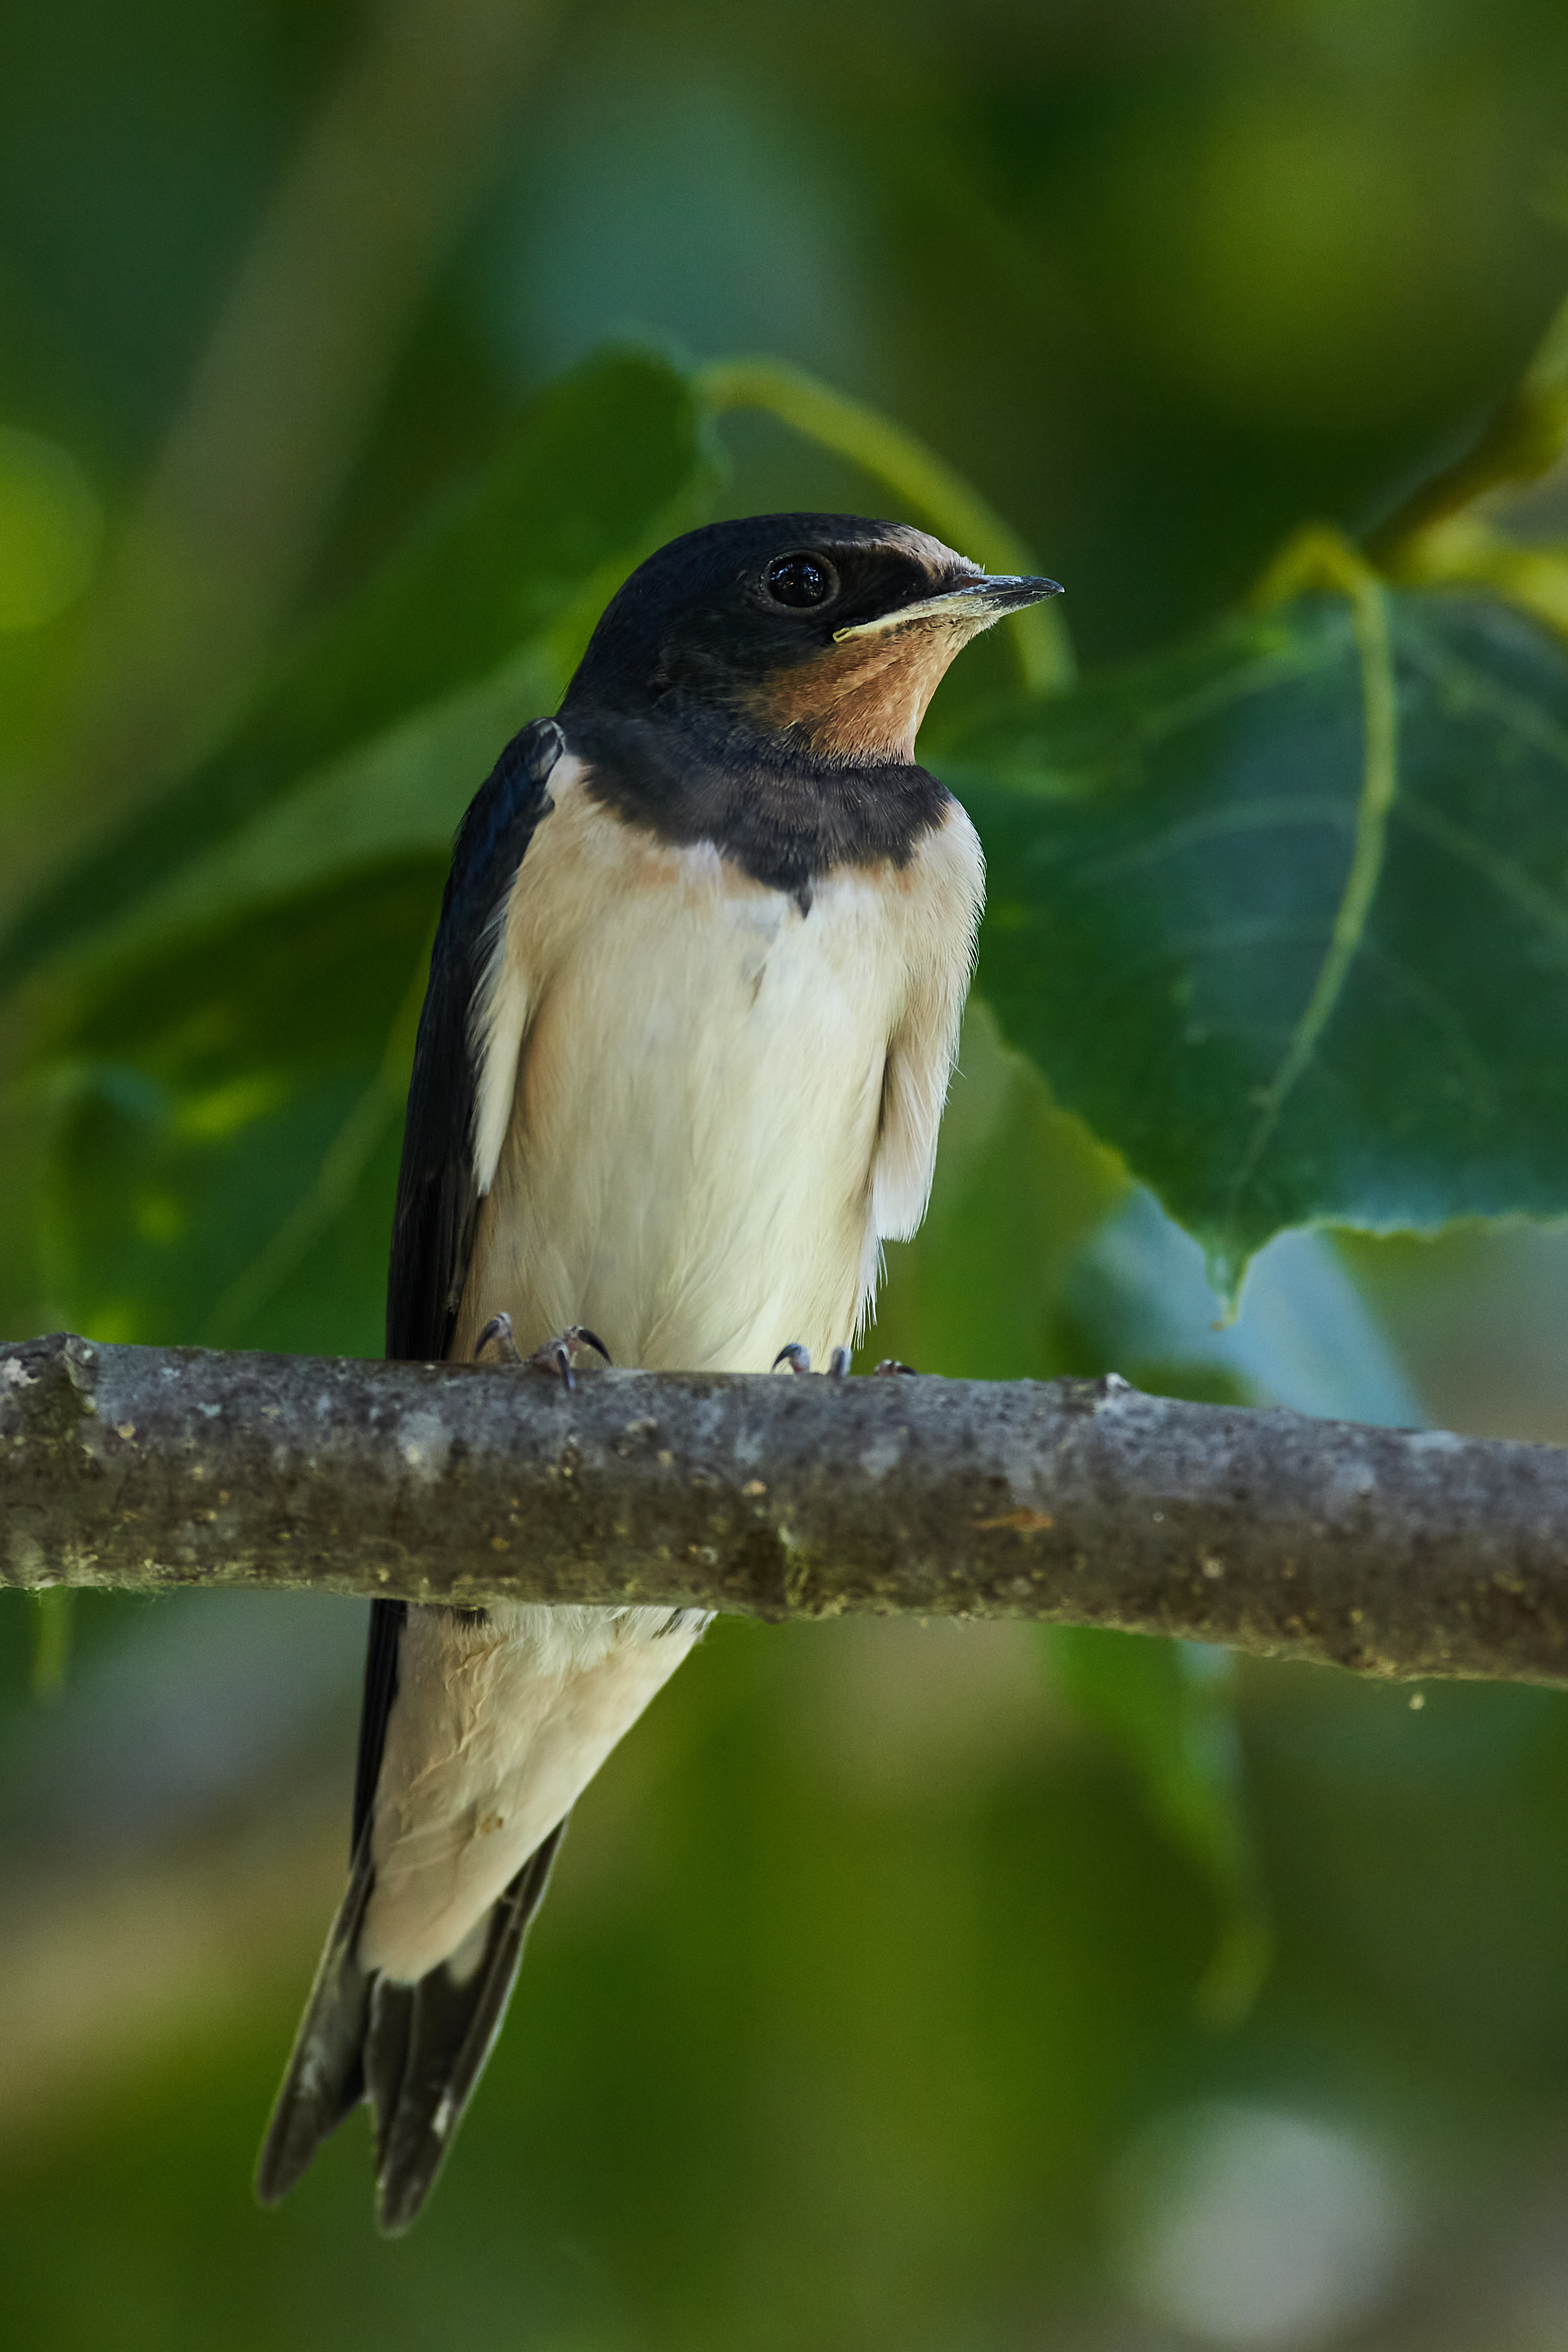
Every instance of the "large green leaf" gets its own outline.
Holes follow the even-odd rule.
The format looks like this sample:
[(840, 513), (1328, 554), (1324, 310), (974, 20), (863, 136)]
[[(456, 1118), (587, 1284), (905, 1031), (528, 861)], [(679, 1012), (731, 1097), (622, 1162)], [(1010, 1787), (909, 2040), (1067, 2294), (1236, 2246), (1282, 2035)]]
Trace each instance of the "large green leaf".
[(1429, 1230), (1459, 1216), (1568, 1213), (1568, 657), (1537, 625), (1494, 602), (1390, 593), (1369, 584), (1352, 604), (1320, 597), (1229, 624), (1191, 653), (1130, 670), (1069, 697), (998, 710), (967, 734), (942, 764), (980, 822), (991, 874), (980, 982), (1007, 1036), (1205, 1246), (1217, 1282), (1233, 1294), (1248, 1256), (1279, 1229), (1317, 1223)]
[(312, 633), (283, 665), (238, 730), (214, 754), (108, 841), (95, 845), (21, 910), (0, 944), (0, 989), (121, 921), (201, 853), (211, 853), (300, 783), (422, 711), (556, 638), (552, 673), (565, 672), (606, 595), (649, 546), (694, 518), (708, 474), (701, 415), (683, 377), (656, 356), (623, 352), (595, 359), (529, 404), (490, 468), (427, 522), (358, 595)]

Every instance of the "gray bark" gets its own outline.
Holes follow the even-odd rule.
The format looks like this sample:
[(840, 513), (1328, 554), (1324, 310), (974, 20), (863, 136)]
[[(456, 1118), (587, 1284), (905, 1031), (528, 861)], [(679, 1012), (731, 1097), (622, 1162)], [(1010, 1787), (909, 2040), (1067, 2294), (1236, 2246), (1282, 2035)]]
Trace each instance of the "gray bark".
[(1142, 1395), (1116, 1380), (1028, 1383), (583, 1372), (572, 1393), (537, 1370), (313, 1360), (106, 1346), (58, 1336), (0, 1348), (0, 1583), (155, 1589), (184, 1583), (310, 1588), (474, 1606), (498, 1600), (688, 1604), (776, 1620), (850, 1612), (1028, 1617), (1191, 1638), (1386, 1676), (1474, 1676), (1568, 1684), (1568, 1450), (1315, 1421), (1284, 1411), (1219, 1408)]

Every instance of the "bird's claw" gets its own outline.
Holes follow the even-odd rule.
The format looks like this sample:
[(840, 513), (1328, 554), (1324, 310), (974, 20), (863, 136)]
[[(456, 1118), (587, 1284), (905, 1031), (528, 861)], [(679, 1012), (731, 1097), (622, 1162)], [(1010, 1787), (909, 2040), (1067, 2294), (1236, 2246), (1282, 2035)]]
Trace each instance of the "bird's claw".
[(493, 1317), (481, 1332), (476, 1344), (476, 1358), (493, 1341), (504, 1363), (545, 1371), (557, 1377), (568, 1391), (576, 1386), (572, 1360), (574, 1350), (590, 1348), (601, 1357), (607, 1367), (612, 1361), (609, 1351), (600, 1338), (585, 1327), (574, 1324), (523, 1358), (516, 1346), (511, 1318), (503, 1311)]
[(533, 1351), (526, 1361), (531, 1368), (555, 1374), (568, 1391), (576, 1385), (572, 1360), (574, 1350), (583, 1348), (592, 1349), (608, 1367), (613, 1360), (603, 1341), (586, 1327), (572, 1326)]
[(899, 1360), (889, 1358), (880, 1360), (873, 1369), (873, 1377), (897, 1376), (917, 1376), (916, 1369)]
[[(794, 1374), (808, 1374), (812, 1369), (812, 1360), (809, 1350), (803, 1344), (792, 1342), (781, 1349), (771, 1368), (775, 1372), (781, 1365), (786, 1365)], [(832, 1349), (827, 1368), (827, 1377), (840, 1379), (848, 1376), (852, 1354), (847, 1347), (839, 1346)]]
[(502, 1310), (491, 1318), (478, 1336), (474, 1349), (475, 1360), (482, 1356), (489, 1346), (495, 1343), (501, 1362), (517, 1366), (522, 1360), (516, 1345), (511, 1317)]

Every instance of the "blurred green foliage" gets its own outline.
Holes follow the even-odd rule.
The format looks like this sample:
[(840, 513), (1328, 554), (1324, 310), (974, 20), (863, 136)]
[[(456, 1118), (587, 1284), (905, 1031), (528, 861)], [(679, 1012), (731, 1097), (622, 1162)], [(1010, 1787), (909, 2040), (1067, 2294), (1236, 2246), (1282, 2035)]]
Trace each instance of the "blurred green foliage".
[[(908, 514), (996, 567), (1036, 562), (1068, 583), (1067, 613), (1009, 624), (954, 668), (921, 742), (981, 824), (992, 879), (981, 966), (927, 1227), (891, 1260), (873, 1345), (936, 1371), (1020, 1378), (1110, 1369), (1173, 1391), (1568, 1436), (1563, 1142), (1568, 357), (1559, 322), (1568, 21), (1544, 0), (1110, 5), (732, 13), (460, 0), (111, 11), (96, 0), (18, 0), (0, 41), (0, 1323), (152, 1341), (375, 1352), (403, 1095), (451, 827), (508, 733), (557, 699), (606, 595), (651, 546), (707, 515), (811, 505)], [(0, 1967), (17, 2056), (0, 2074), (7, 2312), (38, 2343), (420, 2342), (482, 2330), (529, 2345), (1168, 2346), (1213, 2331), (1115, 2270), (1120, 2167), (1141, 2134), (1220, 2099), (1338, 2119), (1399, 2189), (1368, 2319), (1336, 2303), (1293, 2194), (1268, 2250), (1205, 2223), (1260, 2297), (1246, 2344), (1285, 2342), (1268, 2278), (1320, 2278), (1299, 2343), (1546, 2347), (1568, 2329), (1568, 2297), (1532, 2231), (1531, 2179), (1568, 2182), (1568, 1717), (1540, 1692), (1391, 1692), (1102, 1633), (875, 1625), (718, 1630), (584, 1805), (517, 2005), (441, 2197), (407, 2248), (374, 2247), (353, 2129), (279, 2217), (249, 2210), (246, 2172), (337, 1868), (311, 1845), (315, 1779), (346, 1775), (353, 1679), (280, 1631), (277, 1686), (218, 1595), (77, 1609), (80, 1654), (61, 1689), (67, 1616), (18, 1601), (0, 1612), (0, 1753), (14, 1788)], [(135, 1832), (106, 1860), (92, 1794), (113, 1781)], [(335, 1703), (280, 1728), (278, 1694), (321, 1672)], [(220, 1728), (181, 1643), (237, 1693)], [(126, 1685), (163, 1695), (132, 1736)]]

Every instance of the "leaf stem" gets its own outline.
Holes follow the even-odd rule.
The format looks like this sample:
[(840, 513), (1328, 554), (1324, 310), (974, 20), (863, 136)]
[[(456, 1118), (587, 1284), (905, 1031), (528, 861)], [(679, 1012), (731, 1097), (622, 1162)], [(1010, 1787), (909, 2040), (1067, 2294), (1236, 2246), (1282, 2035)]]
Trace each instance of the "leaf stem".
[[(785, 363), (769, 359), (742, 359), (712, 364), (696, 376), (696, 393), (716, 415), (751, 407), (770, 413), (793, 430), (843, 457), (885, 484), (952, 544), (991, 571), (1033, 574), (1038, 568), (1028, 548), (983, 495), (921, 441), (870, 406)], [(1017, 614), (1006, 625), (1026, 690), (1041, 695), (1062, 691), (1073, 683), (1077, 673), (1070, 638), (1054, 599)]]

